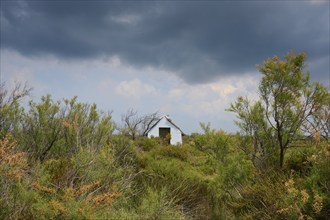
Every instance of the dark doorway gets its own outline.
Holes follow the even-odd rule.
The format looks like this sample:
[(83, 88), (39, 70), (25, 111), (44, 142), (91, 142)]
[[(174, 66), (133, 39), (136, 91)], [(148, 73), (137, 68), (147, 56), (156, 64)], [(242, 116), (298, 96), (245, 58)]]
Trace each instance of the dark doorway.
[(168, 143), (169, 145), (170, 143), (170, 137), (169, 139), (170, 135), (170, 128), (161, 128), (160, 126), (159, 131), (159, 137), (162, 139), (167, 141)]

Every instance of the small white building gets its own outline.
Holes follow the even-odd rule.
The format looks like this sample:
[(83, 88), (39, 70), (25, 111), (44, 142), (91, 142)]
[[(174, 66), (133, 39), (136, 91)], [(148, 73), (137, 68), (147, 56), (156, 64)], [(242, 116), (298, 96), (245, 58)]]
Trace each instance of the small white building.
[(170, 140), (170, 143), (171, 145), (182, 144), (182, 137), (184, 134), (180, 128), (172, 122), (172, 120), (168, 117), (170, 116), (163, 116), (150, 128), (147, 134), (148, 138), (154, 137), (158, 137), (165, 138), (169, 133), (171, 138)]

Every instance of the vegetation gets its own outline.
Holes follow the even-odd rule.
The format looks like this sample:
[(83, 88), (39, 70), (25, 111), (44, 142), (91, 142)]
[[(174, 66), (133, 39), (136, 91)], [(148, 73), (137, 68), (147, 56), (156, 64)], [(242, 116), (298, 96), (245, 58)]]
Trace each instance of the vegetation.
[(134, 109), (129, 109), (124, 116), (123, 114), (122, 117), (123, 126), (119, 127), (118, 129), (120, 132), (122, 134), (129, 137), (134, 140), (139, 136), (146, 136), (150, 128), (158, 121), (160, 117), (157, 112), (156, 112), (142, 116), (139, 116), (137, 111), (133, 110)]
[[(204, 133), (186, 136), (182, 145), (178, 146), (169, 145), (158, 138), (149, 138), (138, 136), (143, 129), (135, 133), (128, 133), (113, 134), (115, 126), (110, 113), (99, 111), (94, 104), (79, 103), (76, 98), (53, 101), (50, 95), (44, 97), (38, 102), (31, 101), (26, 109), (20, 101), (31, 92), (27, 87), (17, 86), (14, 92), (8, 92), (3, 85), (1, 92), (0, 129), (0, 219), (330, 219), (330, 171), (329, 118), (329, 93), (319, 84), (310, 84), (307, 73), (302, 71), (305, 55), (292, 53), (287, 55), (284, 61), (276, 57), (265, 61), (260, 70), (264, 76), (260, 84), (260, 100), (253, 103), (246, 98), (240, 97), (229, 109), (238, 115), (237, 123), (242, 131), (236, 135), (224, 131), (211, 129), (210, 124), (201, 124)], [(137, 119), (135, 111), (129, 110), (133, 115), (127, 118), (132, 122)]]
[[(266, 159), (275, 153), (279, 153), (279, 166), (282, 168), (284, 164), (284, 155), (286, 150), (292, 146), (292, 142), (300, 135), (302, 135), (301, 130), (303, 124), (312, 116), (314, 112), (320, 112), (322, 115), (321, 109), (329, 108), (329, 103), (324, 102), (324, 100), (329, 101), (328, 97), (329, 95), (325, 87), (318, 83), (311, 84), (309, 81), (309, 74), (302, 72), (305, 66), (304, 62), (306, 57), (304, 53), (298, 54), (290, 53), (285, 56), (285, 60), (282, 60), (276, 56), (266, 60), (259, 70), (263, 75), (259, 88), (260, 100), (252, 104), (247, 98), (239, 97), (236, 103), (232, 104), (229, 110), (236, 113), (239, 119), (237, 123), (242, 130), (243, 134), (254, 139), (254, 156), (259, 152)], [(322, 121), (323, 117), (319, 117), (314, 114), (319, 119)], [(317, 122), (315, 118), (310, 121)], [(314, 125), (315, 129), (320, 129)], [(328, 123), (330, 119), (326, 119)], [(278, 150), (279, 148), (279, 152), (273, 152)]]

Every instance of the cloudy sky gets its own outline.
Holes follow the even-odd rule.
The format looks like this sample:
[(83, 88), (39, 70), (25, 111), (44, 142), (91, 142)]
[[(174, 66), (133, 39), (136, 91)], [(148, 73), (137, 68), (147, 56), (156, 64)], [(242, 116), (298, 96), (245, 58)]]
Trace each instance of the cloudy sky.
[(133, 108), (144, 114), (158, 111), (162, 114), (169, 114), (176, 123), (187, 133), (200, 131), (199, 122), (211, 122), (212, 127), (235, 132), (234, 115), (224, 110), (240, 95), (257, 98), (257, 88), (260, 77), (255, 65), (260, 64), (267, 58), (276, 55), (282, 56), (291, 50), (308, 53), (307, 65), (313, 81), (319, 81), (329, 86), (329, 36), (330, 4), (328, 0), (308, 0), (276, 1), (272, 0), (244, 1), (88, 1), (23, 0), (19, 1), (0, 0), (1, 50), (0, 64), (2, 81), (9, 87), (16, 81), (26, 82), (34, 88), (32, 98), (38, 100), (42, 95), (51, 94), (54, 99), (67, 98), (77, 95), (82, 102), (95, 103), (103, 110), (113, 110), (114, 121), (120, 122), (120, 118), (129, 108)]

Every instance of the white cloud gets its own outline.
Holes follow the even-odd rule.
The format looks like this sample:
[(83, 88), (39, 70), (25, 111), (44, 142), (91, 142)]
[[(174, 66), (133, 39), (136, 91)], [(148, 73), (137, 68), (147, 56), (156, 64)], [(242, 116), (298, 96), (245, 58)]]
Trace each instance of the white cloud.
[(106, 57), (102, 59), (86, 61), (65, 61), (50, 57), (35, 59), (25, 57), (16, 53), (2, 50), (1, 69), (4, 78), (7, 82), (20, 81), (28, 81), (31, 86), (35, 88), (32, 93), (34, 99), (38, 100), (41, 95), (51, 94), (55, 100), (62, 98), (70, 98), (77, 94), (80, 101), (90, 103), (94, 102), (103, 110), (114, 110), (114, 120), (120, 122), (121, 114), (125, 113), (128, 108), (134, 108), (142, 114), (147, 114), (158, 110), (160, 114), (170, 114), (173, 119), (178, 122), (187, 133), (198, 131), (200, 122), (206, 122), (210, 121), (215, 128), (220, 128), (234, 130), (235, 128), (233, 121), (234, 115), (224, 111), (239, 96), (246, 96), (253, 99), (257, 97), (257, 87), (259, 79), (254, 73), (238, 76), (226, 77), (212, 83), (192, 85), (186, 83), (175, 74), (154, 68), (134, 68), (121, 62), (118, 57)]
[(252, 99), (256, 99), (258, 95), (257, 92), (257, 87), (259, 79), (250, 75), (246, 75), (243, 77), (231, 77), (223, 79), (219, 81), (207, 84), (199, 85), (195, 85), (181, 84), (180, 87), (172, 88), (169, 93), (168, 98), (169, 102), (173, 103), (176, 109), (180, 109), (193, 116), (197, 118), (202, 117), (205, 115), (211, 116), (215, 116), (220, 113), (224, 113), (227, 108), (229, 107), (230, 103), (235, 101), (238, 96), (247, 96)]
[(124, 24), (134, 24), (138, 23), (141, 19), (142, 18), (138, 15), (132, 14), (127, 14), (125, 15), (115, 16), (111, 16), (110, 19), (115, 22), (117, 23)]
[(113, 56), (111, 59), (111, 63), (113, 67), (119, 67), (121, 65), (121, 61), (119, 57), (117, 56)]
[(125, 97), (140, 98), (143, 96), (155, 96), (157, 93), (156, 89), (154, 86), (144, 83), (143, 83), (138, 79), (134, 79), (129, 81), (124, 81), (120, 82), (118, 86), (115, 89), (116, 93), (120, 95)]
[(238, 88), (235, 87), (231, 84), (215, 83), (214, 83), (210, 85), (212, 90), (215, 92), (221, 97), (225, 99), (227, 98), (227, 96), (235, 92)]

